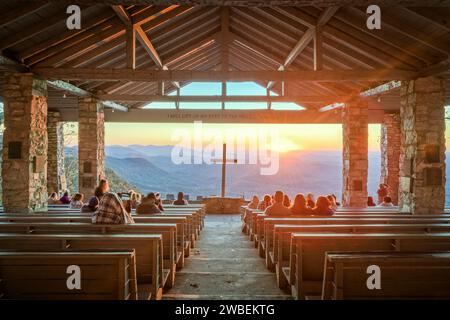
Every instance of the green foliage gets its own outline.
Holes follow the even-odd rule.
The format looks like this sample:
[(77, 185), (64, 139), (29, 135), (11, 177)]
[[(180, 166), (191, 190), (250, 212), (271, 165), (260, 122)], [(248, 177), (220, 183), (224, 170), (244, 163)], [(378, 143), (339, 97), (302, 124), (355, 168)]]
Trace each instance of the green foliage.
[[(69, 192), (72, 194), (76, 193), (78, 190), (78, 160), (76, 152), (72, 149), (71, 149), (65, 153), (65, 161), (66, 179)], [(122, 192), (130, 190), (134, 190), (138, 192), (141, 192), (137, 187), (130, 184), (125, 180), (119, 176), (111, 169), (107, 167), (105, 170), (105, 174), (110, 186), (111, 192)]]

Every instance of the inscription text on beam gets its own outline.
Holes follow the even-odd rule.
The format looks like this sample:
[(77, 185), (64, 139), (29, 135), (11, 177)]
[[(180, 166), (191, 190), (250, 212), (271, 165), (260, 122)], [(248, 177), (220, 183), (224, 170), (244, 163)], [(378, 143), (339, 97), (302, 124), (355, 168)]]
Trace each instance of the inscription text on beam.
[(226, 182), (226, 164), (229, 163), (237, 163), (237, 159), (227, 159), (226, 154), (226, 145), (224, 142), (223, 147), (223, 152), (222, 159), (213, 159), (212, 162), (218, 164), (222, 164), (222, 168), (221, 185), (221, 198), (224, 198), (225, 196), (225, 191), (226, 185), (225, 180)]

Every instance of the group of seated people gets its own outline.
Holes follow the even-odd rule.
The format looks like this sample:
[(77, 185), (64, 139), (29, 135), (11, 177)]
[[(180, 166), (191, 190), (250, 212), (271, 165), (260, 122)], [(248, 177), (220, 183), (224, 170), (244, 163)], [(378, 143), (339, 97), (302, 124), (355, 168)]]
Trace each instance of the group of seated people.
[(252, 209), (264, 210), (265, 215), (273, 216), (277, 215), (281, 216), (290, 215), (313, 215), (328, 216), (333, 215), (340, 204), (338, 203), (334, 194), (331, 194), (327, 196), (319, 195), (315, 201), (313, 193), (308, 193), (306, 197), (301, 193), (296, 195), (293, 201), (290, 200), (288, 196), (281, 191), (277, 191), (272, 196), (267, 194), (264, 196), (262, 201), (260, 201), (258, 196), (254, 195), (251, 202), (247, 206)]
[[(390, 189), (388, 185), (384, 183), (380, 184), (379, 183), (379, 187), (377, 191), (378, 199), (378, 206), (383, 207), (390, 207), (394, 206), (392, 199), (389, 195), (390, 191)], [(367, 206), (371, 207), (376, 206), (377, 206), (372, 196), (368, 196)]]
[[(135, 209), (137, 214), (156, 214), (164, 211), (160, 194), (152, 192), (144, 196), (132, 190), (126, 193), (118, 193), (110, 192), (109, 184), (106, 179), (102, 179), (96, 188), (94, 194), (87, 203), (83, 203), (84, 197), (82, 193), (77, 193), (71, 198), (67, 190), (60, 199), (55, 191), (48, 198), (48, 204), (69, 204), (71, 209), (79, 209), (84, 213), (92, 213), (92, 223), (113, 224), (122, 224), (135, 223), (131, 215), (132, 209)], [(188, 203), (184, 198), (184, 192), (179, 192), (177, 198), (173, 203), (175, 205), (188, 205)]]

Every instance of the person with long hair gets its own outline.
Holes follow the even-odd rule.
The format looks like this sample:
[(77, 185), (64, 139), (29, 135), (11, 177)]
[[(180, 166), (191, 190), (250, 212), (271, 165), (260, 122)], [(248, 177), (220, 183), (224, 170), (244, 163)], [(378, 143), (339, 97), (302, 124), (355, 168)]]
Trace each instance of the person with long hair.
[(57, 204), (61, 204), (60, 200), (59, 199), (58, 194), (56, 192), (52, 192), (48, 199), (48, 204), (51, 205)]
[(291, 213), (294, 215), (310, 215), (311, 213), (311, 209), (307, 206), (306, 201), (306, 199), (303, 194), (300, 193), (295, 196), (293, 204), (290, 208)]
[(314, 195), (312, 193), (308, 193), (306, 197), (307, 206), (311, 208), (314, 208), (315, 206)]
[(253, 195), (252, 200), (247, 206), (249, 209), (257, 209), (259, 204), (259, 197), (257, 195)]
[(291, 213), (290, 209), (283, 204), (284, 198), (284, 193), (281, 191), (276, 191), (274, 196), (274, 200), (275, 202), (270, 206), (265, 209), (264, 213), (269, 216), (287, 216), (291, 215)]
[(257, 209), (260, 210), (264, 210), (271, 205), (272, 205), (272, 199), (270, 195), (266, 194), (267, 195), (264, 195), (263, 199), (260, 204), (259, 204)]
[(134, 221), (130, 214), (125, 208), (122, 201), (117, 194), (108, 192), (101, 197), (99, 205), (92, 217), (92, 223), (101, 224), (127, 224), (134, 223)]
[(291, 206), (291, 202), (287, 194), (284, 194), (283, 203), (284, 206), (288, 208), (292, 207)]
[(337, 210), (338, 206), (336, 202), (336, 200), (334, 196), (332, 195), (328, 195), (327, 198), (329, 200), (331, 208), (335, 211)]
[(311, 210), (312, 215), (329, 216), (333, 215), (334, 211), (331, 207), (331, 205), (327, 197), (323, 196), (319, 196), (316, 201), (315, 207)]
[(108, 191), (109, 193), (109, 184), (107, 180), (106, 179), (102, 179), (99, 181), (99, 185), (96, 187), (95, 192), (94, 191), (96, 197), (97, 197), (100, 201), (104, 194), (106, 194)]

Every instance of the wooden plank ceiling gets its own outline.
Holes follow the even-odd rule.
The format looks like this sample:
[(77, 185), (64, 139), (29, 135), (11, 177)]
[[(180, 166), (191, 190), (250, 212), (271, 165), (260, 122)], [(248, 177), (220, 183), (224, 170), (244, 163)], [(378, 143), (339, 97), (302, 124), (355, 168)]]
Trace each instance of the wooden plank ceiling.
[[(232, 1), (235, 7), (178, 5), (179, 1), (158, 1), (169, 5), (155, 5), (156, 1), (96, 1), (103, 4), (78, 0), (82, 9), (82, 30), (67, 30), (65, 23), (67, 6), (74, 1), (49, 1), (36, 2), (4, 1), (0, 2), (0, 48), (2, 55), (21, 63), (32, 71), (44, 68), (80, 68), (85, 69), (102, 68), (147, 70), (244, 71), (310, 71), (381, 70), (392, 69), (439, 75), (447, 79), (447, 92), (450, 104), (450, 74), (449, 70), (450, 36), (450, 7), (412, 7), (394, 6), (382, 11), (382, 30), (367, 30), (365, 7), (340, 6), (346, 1), (323, 1), (323, 6), (277, 6), (278, 2), (290, 4), (285, 1), (273, 1), (274, 6), (246, 6), (246, 1)], [(292, 81), (283, 83), (272, 81), (255, 81), (266, 88), (285, 95), (337, 97), (358, 95), (387, 81), (350, 80), (344, 81)], [(173, 92), (189, 83), (185, 81), (146, 82), (123, 80), (95, 80), (84, 79), (68, 81), (74, 86), (101, 97), (134, 96), (156, 96)], [(383, 93), (382, 100), (378, 94), (372, 96), (370, 106), (374, 109), (397, 110), (399, 106), (398, 88)], [(301, 105), (310, 109), (321, 109), (325, 103), (325, 98), (323, 102), (309, 101)], [(147, 104), (140, 101), (119, 102), (132, 108), (139, 108)], [(203, 1), (180, 1), (189, 4), (198, 4)], [(435, 1), (436, 4), (450, 5), (444, 1)], [(419, 4), (412, 1), (406, 1), (410, 5)], [(313, 1), (300, 1), (306, 5)], [(250, 1), (252, 5), (259, 1)], [(132, 5), (139, 2), (144, 5)]]

